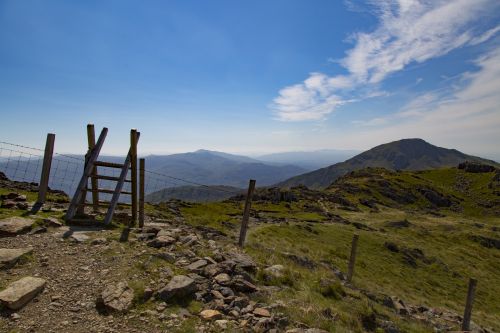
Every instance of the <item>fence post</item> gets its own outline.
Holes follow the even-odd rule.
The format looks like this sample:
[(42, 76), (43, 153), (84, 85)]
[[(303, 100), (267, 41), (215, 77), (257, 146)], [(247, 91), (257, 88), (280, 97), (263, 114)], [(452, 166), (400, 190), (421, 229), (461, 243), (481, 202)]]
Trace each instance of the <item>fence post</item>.
[(51, 166), (54, 147), (55, 138), (55, 134), (51, 133), (47, 133), (46, 144), (44, 154), (43, 163), (39, 187), (37, 203), (42, 204), (45, 202), (47, 193), (50, 173)]
[(144, 214), (145, 192), (145, 159), (140, 157), (139, 162), (139, 227), (143, 229), (144, 223)]
[(242, 221), (241, 224), (240, 232), (239, 241), (238, 243), (240, 247), (243, 247), (245, 242), (246, 234), (248, 226), (249, 216), (251, 206), (251, 202), (253, 194), (255, 187), (256, 181), (251, 179), (249, 182), (249, 185), (247, 194), (245, 204)]
[(470, 327), (470, 323), (472, 311), (472, 307), (474, 299), (476, 286), (477, 284), (477, 280), (470, 277), (469, 282), (467, 296), (466, 302), (463, 319), (461, 330), (462, 328), (462, 331), (469, 331)]
[(359, 236), (358, 234), (354, 234), (352, 241), (350, 257), (348, 266), (347, 281), (347, 282), (351, 282), (353, 276), (355, 263), (357, 247)]
[(132, 215), (131, 220), (129, 226), (135, 226), (137, 219), (137, 145), (138, 133), (136, 129), (132, 129), (130, 133), (130, 138), (131, 170), (131, 197)]

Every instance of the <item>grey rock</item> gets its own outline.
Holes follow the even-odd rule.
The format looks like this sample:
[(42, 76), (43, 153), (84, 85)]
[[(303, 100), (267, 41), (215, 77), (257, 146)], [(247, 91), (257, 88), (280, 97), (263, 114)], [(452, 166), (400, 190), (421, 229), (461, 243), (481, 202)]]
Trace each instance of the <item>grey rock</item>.
[(111, 284), (105, 287), (101, 294), (96, 301), (96, 305), (97, 309), (101, 312), (114, 312), (125, 313), (132, 306), (132, 302), (134, 297), (134, 293), (132, 289), (128, 286), (126, 282), (120, 282), (116, 284)]
[(44, 279), (33, 277), (25, 277), (8, 285), (6, 289), (0, 292), (0, 303), (4, 305), (8, 308), (12, 310), (17, 310), (21, 308), (25, 305), (44, 289), (46, 282)]
[(15, 235), (26, 233), (30, 231), (33, 224), (33, 220), (31, 219), (20, 217), (11, 217), (4, 219), (0, 220), (0, 236), (17, 236)]
[(282, 278), (284, 275), (284, 271), (285, 269), (283, 265), (274, 265), (264, 269), (264, 277), (266, 280), (270, 280), (274, 278)]
[(175, 239), (169, 236), (160, 236), (148, 242), (147, 245), (154, 248), (159, 248), (168, 246), (174, 243), (175, 243)]
[(81, 243), (86, 241), (91, 238), (83, 232), (73, 232), (69, 237), (71, 240), (77, 243)]
[(15, 265), (20, 258), (28, 254), (31, 254), (33, 250), (32, 248), (21, 248), (17, 249), (0, 249), (0, 268), (9, 268)]
[(215, 276), (214, 279), (217, 283), (222, 285), (226, 284), (231, 281), (231, 277), (226, 273), (222, 273)]
[(185, 268), (189, 270), (191, 271), (194, 271), (199, 270), (208, 264), (207, 260), (201, 259), (192, 263)]
[(188, 297), (192, 297), (197, 290), (196, 285), (194, 280), (187, 276), (182, 275), (174, 276), (168, 284), (158, 292), (158, 298), (164, 301), (181, 300)]

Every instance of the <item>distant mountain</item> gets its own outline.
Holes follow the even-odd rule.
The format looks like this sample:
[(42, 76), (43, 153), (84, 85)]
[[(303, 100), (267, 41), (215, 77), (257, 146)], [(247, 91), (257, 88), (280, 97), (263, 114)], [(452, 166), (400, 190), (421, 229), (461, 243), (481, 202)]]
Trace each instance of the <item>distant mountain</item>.
[(307, 151), (303, 151), (285, 152), (269, 154), (256, 157), (256, 159), (266, 163), (281, 164), (289, 164), (296, 165), (309, 170), (314, 170), (331, 165), (335, 163), (342, 162), (350, 158), (359, 153), (359, 151), (349, 150), (337, 150), (325, 149), (327, 150)]
[(276, 185), (282, 187), (290, 187), (298, 185), (303, 185), (313, 188), (327, 188), (333, 181), (351, 171), (357, 170), (368, 167), (380, 167), (395, 170), (419, 170), (440, 168), (447, 167), (453, 167), (467, 160), (499, 166), (496, 162), (478, 157), (465, 154), (455, 149), (448, 149), (435, 146), (421, 139), (405, 139), (380, 145), (358, 155), (343, 162), (332, 165), (328, 167), (293, 177)]
[(181, 186), (177, 187), (173, 187), (167, 188), (148, 194), (145, 199), (148, 202), (156, 203), (166, 201), (170, 199), (176, 199), (193, 202), (203, 202), (222, 201), (238, 194), (245, 193), (245, 189), (227, 186), (212, 186), (208, 187), (204, 186)]
[[(291, 165), (270, 165), (248, 157), (204, 150), (199, 150), (194, 152), (160, 156), (146, 156), (146, 169), (171, 176), (207, 185), (222, 185), (231, 186), (239, 188), (247, 188), (249, 179), (256, 179), (258, 186), (263, 186), (270, 185), (296, 175), (303, 173), (306, 169)], [(175, 181), (168, 187), (187, 185), (181, 181)]]
[[(221, 185), (239, 188), (247, 188), (249, 179), (256, 179), (258, 186), (267, 186), (305, 172), (308, 170), (292, 165), (270, 165), (249, 157), (205, 150), (199, 150), (194, 152), (169, 155), (154, 155), (146, 156), (146, 170), (205, 185)], [(52, 164), (49, 186), (54, 189), (62, 190), (72, 196), (83, 172), (84, 157), (80, 155), (64, 156), (55, 155)], [(14, 156), (0, 160), (0, 171), (4, 172), (9, 179), (20, 181), (39, 182), (42, 162), (41, 158), (30, 158)], [(193, 185), (189, 183), (146, 172), (146, 194), (170, 187)], [(99, 156), (99, 160), (118, 163), (124, 163), (124, 156)], [(118, 177), (120, 169), (99, 168), (101, 175)], [(115, 182), (100, 179), (99, 184), (101, 188), (114, 189)], [(107, 199), (111, 195), (101, 194), (102, 198)], [(125, 190), (129, 189), (130, 183), (125, 183)]]

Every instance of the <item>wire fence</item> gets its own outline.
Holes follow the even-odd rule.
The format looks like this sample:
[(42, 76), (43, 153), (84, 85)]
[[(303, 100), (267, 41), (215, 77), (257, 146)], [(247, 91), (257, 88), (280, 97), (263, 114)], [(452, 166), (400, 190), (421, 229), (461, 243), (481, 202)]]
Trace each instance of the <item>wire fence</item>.
[[(0, 169), (10, 180), (37, 184), (40, 180), (43, 162), (44, 149), (0, 141)], [(152, 201), (156, 202), (174, 197), (172, 193), (163, 193), (165, 189), (179, 188), (183, 186), (195, 186), (202, 191), (220, 193), (214, 197), (222, 198), (240, 195), (243, 191), (234, 191), (219, 185), (208, 185), (198, 182), (150, 170), (145, 170), (145, 185), (146, 201)], [(54, 152), (51, 165), (49, 180), (49, 189), (63, 191), (71, 197), (75, 192), (83, 173), (85, 162), (85, 157)], [(122, 170), (116, 168), (98, 167), (96, 172), (102, 176), (118, 178)], [(116, 182), (111, 180), (99, 179), (97, 188), (111, 191), (115, 190)], [(124, 183), (122, 191), (131, 192), (132, 185), (129, 174), (128, 181)], [(105, 193), (99, 193), (99, 199), (103, 201), (110, 201), (113, 194)], [(130, 202), (130, 195), (120, 195), (120, 202)], [(109, 162), (117, 162), (117, 158), (103, 158)], [(87, 200), (91, 199), (92, 194), (89, 190), (87, 194)], [(90, 181), (87, 187), (91, 188)]]

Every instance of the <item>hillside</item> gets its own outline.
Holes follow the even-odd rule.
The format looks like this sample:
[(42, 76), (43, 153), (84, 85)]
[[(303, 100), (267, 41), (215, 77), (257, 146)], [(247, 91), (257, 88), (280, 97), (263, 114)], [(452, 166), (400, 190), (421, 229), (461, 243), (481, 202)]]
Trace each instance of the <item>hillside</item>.
[(371, 149), (343, 162), (332, 165), (328, 167), (293, 177), (276, 185), (280, 187), (290, 187), (298, 185), (303, 185), (313, 188), (326, 188), (338, 178), (351, 171), (357, 170), (368, 167), (380, 167), (392, 170), (420, 170), (450, 167), (455, 166), (465, 161), (474, 161), (488, 164), (499, 165), (493, 161), (483, 159), (479, 157), (468, 155), (454, 149), (448, 149), (435, 146), (421, 139), (404, 139), (377, 146)]
[[(137, 332), (286, 332), (290, 333), (305, 332), (443, 332), (459, 330), (469, 277), (476, 277), (478, 284), (472, 315), (472, 333), (488, 333), (500, 330), (499, 276), (500, 226), (500, 172), (473, 164), (463, 167), (421, 171), (393, 171), (381, 168), (368, 168), (349, 173), (323, 191), (299, 187), (290, 189), (258, 188), (254, 194), (246, 247), (242, 250), (236, 247), (245, 195), (241, 195), (222, 202), (188, 203), (176, 200), (157, 204), (146, 204), (146, 227), (130, 231), (128, 242), (121, 240), (124, 222), (129, 218), (129, 208), (121, 206), (111, 228), (86, 228), (61, 225), (67, 199), (60, 194), (51, 193), (45, 209), (30, 218), (26, 218), (27, 210), (36, 198), (36, 185), (12, 182), (4, 177), (0, 184), (0, 220), (16, 217), (32, 226), (15, 237), (4, 237), (0, 232), (0, 251), (24, 250), (29, 252), (0, 270), (0, 292), (22, 277), (32, 276), (46, 280), (45, 290), (18, 310), (0, 309), (0, 331), (8, 331)], [(353, 281), (347, 282), (346, 275), (351, 241), (354, 234), (360, 235)]]
[[(223, 185), (242, 188), (248, 187), (248, 179), (256, 179), (258, 186), (264, 186), (272, 184), (288, 178), (295, 175), (302, 173), (305, 169), (291, 165), (281, 165), (283, 166), (269, 165), (246, 157), (204, 150), (200, 150), (195, 152), (169, 155), (163, 156), (146, 156), (147, 166), (149, 170), (208, 185)], [(185, 185), (181, 181), (176, 185)]]
[(148, 202), (155, 203), (167, 201), (171, 199), (177, 199), (189, 202), (202, 202), (219, 201), (227, 199), (239, 193), (244, 193), (246, 190), (234, 187), (226, 186), (212, 186), (208, 187), (204, 186), (181, 186), (177, 187), (173, 187), (167, 188), (148, 194), (145, 199)]

